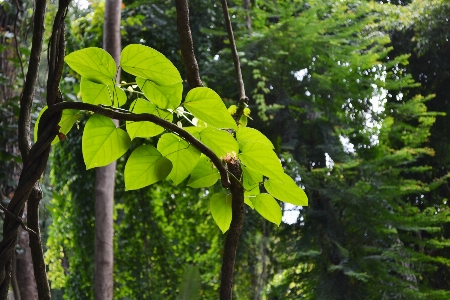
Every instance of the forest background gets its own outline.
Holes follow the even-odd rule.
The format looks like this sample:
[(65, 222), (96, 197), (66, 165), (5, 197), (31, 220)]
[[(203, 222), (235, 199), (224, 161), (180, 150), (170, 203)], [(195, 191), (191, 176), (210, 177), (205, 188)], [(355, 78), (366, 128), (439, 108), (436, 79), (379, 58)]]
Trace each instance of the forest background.
[[(295, 1), (245, 0), (229, 2), (251, 112), (249, 126), (259, 129), (270, 138), (285, 170), (308, 193), (309, 207), (299, 207), (283, 204), (284, 221), (279, 227), (261, 218), (251, 208), (247, 209), (236, 262), (234, 299), (448, 299), (450, 295), (450, 274), (448, 186), (449, 152), (449, 63), (450, 3), (446, 1)], [(210, 215), (208, 196), (219, 190), (219, 185), (199, 190), (187, 187), (185, 182), (177, 186), (167, 180), (138, 191), (123, 191), (123, 175), (126, 156), (117, 162), (114, 218), (114, 299), (173, 299), (179, 296), (184, 270), (198, 271), (201, 299), (217, 299), (220, 280), (220, 266), (224, 237)], [(53, 299), (91, 299), (94, 293), (94, 172), (86, 169), (81, 152), (82, 120), (65, 140), (52, 148), (51, 161), (42, 184), (44, 199), (41, 209), (41, 226)], [(0, 179), (2, 203), (7, 204), (17, 183), (21, 162), (17, 146), (18, 101), (31, 45), (29, 36), (33, 3), (0, 1), (1, 70), (0, 79)], [(217, 92), (228, 105), (234, 104), (239, 96), (219, 1), (189, 0), (192, 36), (203, 83)], [(175, 5), (170, 1), (123, 1), (121, 34), (123, 45), (138, 43), (153, 47), (168, 57), (183, 75), (184, 69), (178, 43)], [(87, 47), (102, 47), (104, 3), (93, 1), (85, 8), (73, 2), (67, 16), (66, 54)], [(66, 101), (79, 101), (79, 76), (66, 66), (60, 87)], [(27, 232), (21, 231), (16, 253), (18, 281), (31, 271), (27, 254)], [(48, 69), (43, 58), (33, 106), (34, 121), (44, 105), (43, 79)], [(49, 2), (45, 27), (49, 29), (57, 6)], [(132, 148), (138, 147), (144, 140), (134, 139)]]

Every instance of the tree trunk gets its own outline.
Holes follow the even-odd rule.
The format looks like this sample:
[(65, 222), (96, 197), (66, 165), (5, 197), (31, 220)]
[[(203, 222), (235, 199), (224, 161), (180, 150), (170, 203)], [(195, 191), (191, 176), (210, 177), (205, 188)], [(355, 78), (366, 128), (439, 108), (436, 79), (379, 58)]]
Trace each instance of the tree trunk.
[[(114, 183), (115, 179), (116, 161), (109, 165), (96, 170), (95, 197), (95, 272), (94, 276), (95, 280), (95, 290), (94, 288), (95, 299), (102, 300), (113, 299), (113, 233)], [(121, 42), (120, 31), (121, 9), (121, 0), (107, 0), (105, 6), (105, 20), (103, 34), (103, 47), (114, 59), (118, 66), (120, 60)], [(117, 81), (120, 77), (120, 73), (117, 73)], [(115, 121), (117, 127), (119, 122)]]
[[(29, 237), (28, 232), (19, 227), (18, 234), (18, 244), (19, 248), (16, 252), (16, 276), (18, 287), (19, 287), (20, 297), (19, 299), (38, 299), (37, 289), (32, 261), (31, 250), (29, 246)], [(26, 214), (25, 212), (23, 218), (26, 223)]]

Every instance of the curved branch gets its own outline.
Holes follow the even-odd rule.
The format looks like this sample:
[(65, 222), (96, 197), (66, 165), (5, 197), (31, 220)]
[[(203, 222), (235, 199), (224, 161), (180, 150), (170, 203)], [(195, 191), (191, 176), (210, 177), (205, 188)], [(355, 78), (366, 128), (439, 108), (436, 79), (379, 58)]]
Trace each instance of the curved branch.
[(41, 120), (51, 116), (56, 113), (60, 113), (65, 109), (73, 109), (89, 111), (114, 119), (126, 121), (149, 121), (166, 129), (177, 134), (188, 142), (201, 152), (211, 159), (211, 160), (218, 170), (221, 176), (221, 181), (224, 188), (230, 187), (230, 183), (228, 177), (226, 168), (223, 166), (222, 162), (213, 151), (188, 132), (174, 124), (151, 114), (136, 114), (125, 112), (123, 112), (91, 104), (78, 102), (62, 102), (49, 107), (44, 113), (41, 118)]
[(189, 22), (189, 13), (188, 4), (187, 0), (176, 0), (177, 22), (177, 28), (181, 52), (183, 61), (185, 66), (187, 81), (190, 87), (191, 88), (200, 87), (204, 86), (200, 78), (199, 69), (197, 61), (195, 56), (192, 37)]
[(43, 40), (44, 30), (44, 23), (46, 4), (46, 0), (36, 0), (33, 25), (34, 29), (33, 32), (32, 45), (26, 78), (20, 100), (20, 112), (18, 128), (19, 132), (19, 148), (24, 162), (27, 158), (31, 143), (30, 136), (31, 110), (36, 83), (37, 79)]

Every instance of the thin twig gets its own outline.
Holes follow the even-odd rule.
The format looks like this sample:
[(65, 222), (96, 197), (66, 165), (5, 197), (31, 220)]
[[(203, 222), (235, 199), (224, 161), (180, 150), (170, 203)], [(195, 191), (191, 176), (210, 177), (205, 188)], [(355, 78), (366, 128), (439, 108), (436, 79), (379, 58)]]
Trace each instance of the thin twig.
[(37, 233), (31, 229), (26, 226), (21, 218), (15, 215), (2, 205), (0, 203), (0, 209), (13, 218), (18, 222), (19, 222), (22, 228), (29, 233), (34, 235), (37, 236)]
[(225, 23), (228, 35), (228, 38), (230, 43), (230, 47), (233, 59), (239, 90), (240, 97), (237, 110), (233, 116), (236, 122), (238, 123), (248, 103), (248, 97), (246, 96), (239, 59), (239, 56), (237, 50), (231, 23), (229, 13), (227, 2), (226, 0), (221, 0)]

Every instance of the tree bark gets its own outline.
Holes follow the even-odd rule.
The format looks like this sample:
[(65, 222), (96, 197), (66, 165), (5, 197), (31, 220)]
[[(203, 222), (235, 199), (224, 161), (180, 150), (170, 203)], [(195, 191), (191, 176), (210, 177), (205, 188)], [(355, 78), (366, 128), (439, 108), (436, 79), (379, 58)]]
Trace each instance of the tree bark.
[[(19, 227), (18, 234), (18, 244), (19, 248), (15, 255), (16, 261), (16, 276), (17, 282), (19, 289), (20, 299), (38, 299), (36, 283), (34, 275), (33, 265), (32, 261), (31, 250), (29, 246), (29, 235), (26, 231)], [(23, 219), (25, 223), (28, 215), (24, 213)], [(14, 277), (12, 281), (14, 285)]]
[(240, 163), (237, 159), (227, 163), (228, 169), (233, 176), (230, 176), (231, 185), (230, 189), (232, 196), (232, 219), (225, 242), (221, 274), (220, 296), (220, 300), (232, 300), (232, 292), (234, 281), (233, 281), (236, 256), (237, 249), (243, 226), (244, 216), (244, 188), (239, 180), (242, 174)]
[[(95, 299), (109, 300), (113, 298), (113, 259), (114, 261), (113, 248), (114, 244), (113, 239), (114, 231), (113, 226), (114, 186), (116, 166), (116, 161), (109, 165), (96, 170), (95, 197), (95, 265), (94, 269), (95, 287), (94, 291)], [(121, 0), (107, 0), (105, 6), (105, 20), (103, 32), (103, 47), (114, 59), (118, 66), (120, 62), (121, 42), (120, 30), (121, 12)], [(116, 79), (120, 80), (120, 74), (118, 71)], [(116, 127), (119, 121), (115, 121)]]

